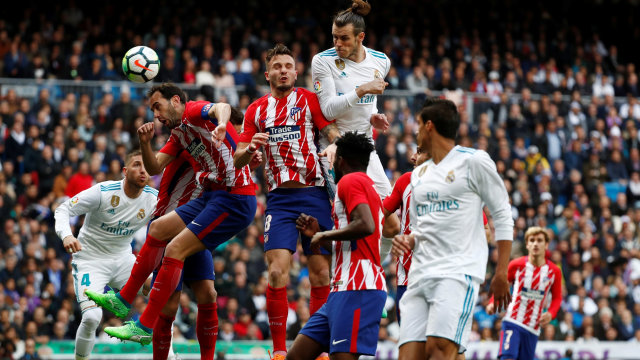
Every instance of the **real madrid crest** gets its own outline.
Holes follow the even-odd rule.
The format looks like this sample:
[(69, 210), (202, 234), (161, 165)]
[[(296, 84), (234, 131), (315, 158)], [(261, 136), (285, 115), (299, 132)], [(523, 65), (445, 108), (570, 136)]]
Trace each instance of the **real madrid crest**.
[(340, 70), (344, 70), (345, 68), (345, 62), (341, 59), (336, 59), (335, 61), (336, 67)]
[(120, 200), (119, 196), (115, 195), (113, 195), (111, 199), (111, 203), (112, 207), (117, 207), (119, 204), (119, 200)]
[(449, 184), (453, 183), (455, 181), (455, 177), (454, 172), (452, 169), (447, 175), (445, 181)]
[(138, 218), (142, 220), (143, 218), (144, 220), (145, 215), (145, 211), (144, 209), (140, 209), (137, 215)]
[(381, 73), (376, 69), (374, 72), (374, 78), (377, 79), (381, 79), (383, 78)]
[(425, 166), (421, 168), (418, 174), (420, 176), (424, 175), (424, 174), (426, 171), (428, 166)]

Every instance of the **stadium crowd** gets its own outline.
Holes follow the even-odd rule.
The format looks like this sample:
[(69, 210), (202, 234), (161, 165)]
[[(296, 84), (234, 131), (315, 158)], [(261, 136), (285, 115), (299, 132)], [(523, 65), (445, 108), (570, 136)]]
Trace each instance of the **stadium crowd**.
[[(584, 7), (598, 17), (567, 17), (567, 6), (519, 5), (501, 1), (467, 16), (456, 6), (443, 3), (433, 12), (418, 1), (409, 1), (404, 8), (377, 5), (368, 19), (366, 45), (387, 53), (393, 65), (387, 79), (390, 89), (408, 90), (401, 96), (379, 96), (378, 107), (392, 123), (391, 131), (377, 136), (376, 146), (391, 182), (412, 167), (409, 160), (415, 149), (416, 120), (414, 115), (426, 95), (444, 95), (460, 103), (462, 119), (458, 143), (485, 150), (493, 157), (511, 198), (516, 235), (513, 257), (525, 254), (523, 234), (530, 225), (547, 227), (552, 237), (550, 257), (563, 272), (563, 305), (557, 319), (543, 329), (542, 340), (593, 341), (617, 340), (640, 341), (640, 111), (636, 48), (623, 45), (640, 36), (640, 31), (620, 31), (622, 19), (633, 25), (633, 15), (612, 22), (613, 14), (632, 14), (624, 5), (639, 9), (637, 5), (617, 3), (608, 8), (597, 2)], [(133, 97), (126, 87), (118, 93), (55, 92), (43, 82), (33, 82), (40, 85), (37, 97), (22, 97), (9, 85), (2, 86), (0, 100), (0, 223), (0, 353), (0, 359), (21, 357), (36, 345), (59, 339), (72, 340), (81, 315), (74, 294), (70, 258), (53, 230), (53, 211), (60, 202), (99, 181), (120, 179), (125, 154), (137, 145), (136, 128), (153, 118), (143, 99)], [(110, 4), (98, 4), (102, 11), (95, 12), (69, 1), (18, 11), (13, 19), (0, 19), (0, 75), (4, 78), (91, 80), (123, 80), (118, 67), (123, 53), (134, 44), (144, 44), (158, 50), (162, 64), (157, 80), (196, 85), (202, 91), (194, 97), (230, 103), (244, 110), (262, 92), (265, 51), (278, 41), (288, 44), (298, 59), (299, 85), (310, 88), (309, 62), (315, 53), (331, 46), (330, 17), (334, 8), (292, 8), (282, 15), (251, 1), (232, 12), (207, 13), (192, 3), (170, 12), (167, 4), (149, 6), (151, 14), (138, 14), (132, 5), (121, 10)], [(255, 171), (260, 186), (258, 211), (253, 225), (214, 252), (221, 340), (269, 338), (265, 296), (266, 282), (262, 244), (265, 184), (261, 171)], [(305, 256), (296, 253), (289, 289), (291, 340), (309, 318), (310, 286)], [(486, 314), (488, 280), (483, 286), (474, 315), (473, 341), (498, 340), (500, 316)], [(196, 305), (187, 291), (182, 297), (176, 324), (176, 338), (194, 339)], [(393, 309), (394, 266), (387, 266), (389, 289), (389, 318), (383, 320), (379, 338), (392, 341), (399, 335)], [(158, 131), (156, 149), (166, 142), (167, 132)], [(133, 305), (139, 315), (146, 304), (143, 296)], [(105, 325), (115, 325), (120, 321), (106, 313)], [(496, 251), (491, 251), (489, 266), (495, 265)], [(73, 226), (78, 231), (82, 218)]]

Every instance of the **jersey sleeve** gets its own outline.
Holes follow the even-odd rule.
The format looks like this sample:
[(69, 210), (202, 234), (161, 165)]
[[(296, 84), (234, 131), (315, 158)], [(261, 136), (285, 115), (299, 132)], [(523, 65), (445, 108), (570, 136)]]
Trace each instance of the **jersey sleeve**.
[(335, 119), (339, 117), (352, 107), (356, 105), (359, 99), (355, 89), (339, 97), (336, 93), (335, 83), (329, 67), (327, 63), (322, 60), (317, 54), (312, 61), (312, 79), (314, 90), (318, 98), (321, 109), (324, 115), (328, 119)]
[(71, 229), (69, 220), (71, 216), (76, 216), (88, 213), (99, 209), (101, 198), (100, 184), (96, 184), (90, 188), (83, 191), (66, 201), (56, 208), (54, 215), (55, 223), (55, 230), (60, 239), (64, 239), (66, 237), (73, 234)]
[(409, 186), (410, 179), (411, 173), (406, 173), (399, 178), (396, 182), (392, 191), (390, 195), (386, 197), (383, 201), (383, 208), (390, 213), (394, 212), (401, 207), (403, 198), (403, 194), (407, 186)]
[(210, 117), (209, 113), (210, 109), (214, 106), (214, 103), (209, 102), (205, 101), (188, 102), (185, 108), (185, 115), (183, 118), (183, 122), (191, 124), (198, 126), (202, 126), (204, 121), (216, 121), (217, 124), (217, 119)]
[(239, 142), (246, 143), (251, 142), (252, 137), (256, 134), (259, 130), (256, 124), (256, 107), (252, 103), (247, 109), (245, 113), (243, 121), (242, 132), (239, 136)]
[(311, 92), (304, 91), (307, 98), (307, 102), (309, 107), (309, 111), (311, 112), (312, 120), (316, 127), (321, 130), (331, 123), (324, 115), (321, 109), (318, 99), (317, 95)]
[(344, 205), (349, 217), (354, 208), (360, 204), (368, 204), (367, 189), (370, 187), (357, 176), (349, 176), (341, 180), (338, 187), (338, 195)]
[(469, 182), (471, 187), (488, 207), (494, 221), (496, 240), (513, 240), (513, 229), (514, 223), (511, 212), (511, 208), (508, 195), (503, 181), (497, 172), (495, 164), (486, 152), (479, 150), (473, 154), (473, 158), (469, 160)]
[(551, 303), (549, 307), (548, 311), (551, 315), (553, 319), (555, 319), (560, 308), (562, 303), (562, 276), (559, 267), (553, 264), (554, 282), (551, 289)]
[(168, 155), (176, 157), (183, 149), (183, 147), (178, 139), (176, 133), (172, 132), (167, 142), (159, 151)]

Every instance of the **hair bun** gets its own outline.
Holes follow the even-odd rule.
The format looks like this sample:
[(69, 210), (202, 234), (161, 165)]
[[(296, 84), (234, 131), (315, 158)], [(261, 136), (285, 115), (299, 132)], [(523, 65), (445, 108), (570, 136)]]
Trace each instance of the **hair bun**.
[(353, 0), (352, 7), (351, 5), (351, 10), (352, 12), (361, 16), (365, 16), (369, 13), (371, 9), (371, 5), (367, 2), (363, 0)]

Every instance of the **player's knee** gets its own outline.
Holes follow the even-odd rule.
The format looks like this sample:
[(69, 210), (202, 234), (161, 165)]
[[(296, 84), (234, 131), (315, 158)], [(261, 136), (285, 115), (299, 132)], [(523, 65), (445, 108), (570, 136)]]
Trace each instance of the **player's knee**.
[(206, 286), (206, 287), (199, 288), (197, 292), (195, 292), (196, 302), (199, 304), (204, 304), (215, 303), (217, 299), (217, 293), (213, 287), (214, 286)]
[(95, 331), (98, 327), (101, 321), (102, 317), (102, 309), (98, 307), (94, 307), (85, 311), (82, 315), (81, 323), (83, 324), (92, 331), (96, 332)]
[(313, 287), (320, 286), (325, 286), (329, 284), (330, 280), (330, 273), (329, 269), (321, 268), (323, 269), (315, 269), (314, 271), (310, 271), (309, 276), (310, 285)]
[(268, 273), (269, 279), (269, 284), (273, 285), (276, 284), (280, 284), (284, 281), (286, 276), (289, 274), (285, 274), (284, 270), (278, 266), (273, 265), (269, 267)]

